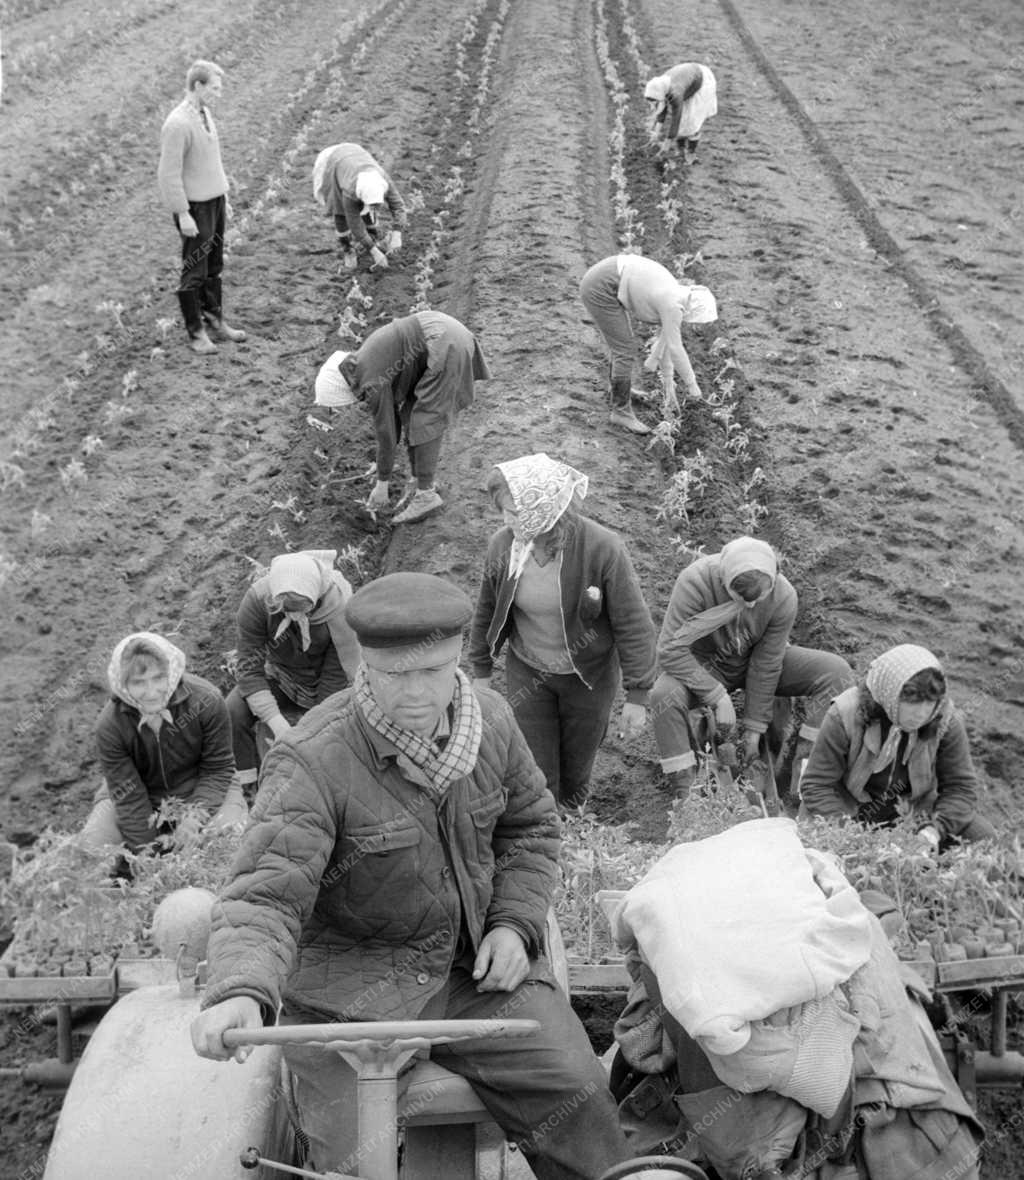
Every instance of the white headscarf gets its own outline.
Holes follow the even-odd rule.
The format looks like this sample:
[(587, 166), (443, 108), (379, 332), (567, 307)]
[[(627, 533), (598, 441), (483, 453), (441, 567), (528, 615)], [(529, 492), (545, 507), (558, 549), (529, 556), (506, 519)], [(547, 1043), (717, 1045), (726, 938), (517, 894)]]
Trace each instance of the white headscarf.
[(552, 459), (545, 453), (538, 453), (496, 465), (509, 487), (517, 517), (510, 559), (510, 576), (518, 579), (534, 546), (536, 538), (550, 530), (571, 504), (581, 502), (588, 490), (589, 478), (567, 464)]
[(358, 399), (340, 371), (340, 364), (351, 353), (341, 350), (333, 353), (321, 367), (316, 378), (314, 388), (316, 405), (336, 408), (354, 404)]
[(388, 183), (384, 176), (377, 170), (373, 168), (365, 168), (357, 174), (355, 189), (356, 197), (364, 204), (364, 212), (367, 207), (383, 203), (388, 187)]
[(755, 601), (761, 602), (772, 593), (777, 577), (777, 558), (771, 546), (765, 542), (748, 536), (743, 536), (725, 544), (719, 555), (719, 574), (731, 601), (711, 607), (691, 617), (674, 634), (672, 640), (687, 646), (737, 619), (752, 605), (731, 588), (733, 580), (741, 574), (754, 571), (765, 573), (770, 579), (769, 587)]

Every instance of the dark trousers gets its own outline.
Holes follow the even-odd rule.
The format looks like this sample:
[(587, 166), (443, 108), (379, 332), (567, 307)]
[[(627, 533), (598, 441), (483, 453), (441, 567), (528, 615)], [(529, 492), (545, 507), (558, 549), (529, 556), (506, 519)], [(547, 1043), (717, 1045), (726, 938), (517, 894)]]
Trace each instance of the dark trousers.
[[(229, 694), (226, 701), (231, 727), (236, 769), (238, 773), (258, 770), (260, 762), (256, 741), (256, 731), (258, 719), (251, 711), (245, 698), (236, 685)], [(275, 680), (269, 680), (268, 685), (286, 719), (293, 723), (307, 712), (289, 698)]]
[[(198, 234), (192, 237), (182, 236), (182, 268), (179, 282), (178, 295), (186, 327), (190, 335), (195, 335), (203, 329), (203, 317), (218, 320), (222, 319), (222, 297), (221, 276), (223, 268), (223, 249), (226, 220), (226, 198), (221, 196), (207, 201), (190, 202), (189, 211), (198, 228)], [(175, 226), (179, 225), (178, 215), (174, 215)]]
[(548, 673), (537, 669), (524, 662), (509, 648), (506, 660), (507, 697), (536, 762), (546, 777), (548, 786), (557, 800), (567, 806), (577, 806), (585, 800), (596, 752), (604, 738), (620, 679), (617, 659), (610, 658), (591, 689), (578, 676)]
[(411, 473), (416, 478), (418, 489), (428, 489), (433, 487), (442, 444), (443, 436), (415, 446), (408, 445), (408, 454)]
[[(539, 1180), (595, 1180), (629, 1154), (603, 1068), (596, 1058), (581, 1022), (560, 990), (543, 981), (528, 981), (512, 992), (478, 992), (471, 976), (472, 959), (461, 959), (454, 965), (447, 985), (420, 1016), (425, 1019), (485, 1019), (506, 1017), (538, 1020), (541, 1030), (530, 1036), (512, 1039), (468, 1041), (432, 1048), (431, 1059), (469, 1081), (480, 1100), (508, 1138), (517, 1143)], [(355, 1138), (356, 1082), (355, 1072), (334, 1052), (298, 1045), (285, 1047), (284, 1056), (293, 1076), (300, 1123), (310, 1142), (313, 1165), (355, 1174), (359, 1162)], [(286, 1015), (282, 1024), (297, 1022)]]

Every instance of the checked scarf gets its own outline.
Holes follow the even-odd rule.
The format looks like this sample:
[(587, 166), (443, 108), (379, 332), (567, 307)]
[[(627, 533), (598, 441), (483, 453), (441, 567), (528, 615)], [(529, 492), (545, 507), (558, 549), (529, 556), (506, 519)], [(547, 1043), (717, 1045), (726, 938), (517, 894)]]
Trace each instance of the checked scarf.
[(371, 727), (395, 745), (428, 778), (432, 795), (440, 801), (450, 783), (471, 773), (475, 765), (482, 736), (482, 713), (470, 680), (460, 669), (456, 669), (456, 684), (453, 699), (453, 717), (450, 734), (443, 750), (430, 739), (394, 724), (383, 713), (372, 694), (365, 664), (359, 666), (354, 683), (354, 693), (356, 704)]

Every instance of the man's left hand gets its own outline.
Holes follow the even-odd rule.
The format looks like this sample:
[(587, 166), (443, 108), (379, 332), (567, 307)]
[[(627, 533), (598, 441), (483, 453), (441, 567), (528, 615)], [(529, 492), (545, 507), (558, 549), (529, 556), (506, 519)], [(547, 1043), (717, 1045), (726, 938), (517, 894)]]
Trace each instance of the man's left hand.
[(744, 761), (749, 762), (757, 759), (760, 755), (761, 733), (748, 730), (744, 732), (742, 740), (742, 754)]
[(523, 939), (519, 933), (508, 927), (497, 926), (488, 932), (482, 940), (474, 964), (473, 977), (477, 982), (477, 992), (498, 991), (512, 991), (526, 978), (529, 970), (529, 962)]

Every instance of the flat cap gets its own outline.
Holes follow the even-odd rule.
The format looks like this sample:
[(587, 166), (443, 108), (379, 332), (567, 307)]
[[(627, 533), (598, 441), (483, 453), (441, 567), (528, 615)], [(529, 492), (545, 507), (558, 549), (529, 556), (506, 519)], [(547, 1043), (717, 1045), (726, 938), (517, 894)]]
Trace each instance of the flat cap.
[(392, 648), (434, 642), (460, 635), (474, 612), (470, 597), (452, 583), (434, 575), (415, 572), (398, 572), (380, 577), (361, 587), (346, 604), (345, 617), (362, 646), (370, 648)]

